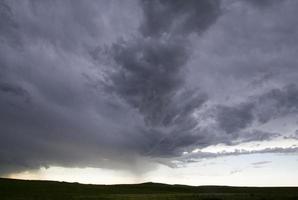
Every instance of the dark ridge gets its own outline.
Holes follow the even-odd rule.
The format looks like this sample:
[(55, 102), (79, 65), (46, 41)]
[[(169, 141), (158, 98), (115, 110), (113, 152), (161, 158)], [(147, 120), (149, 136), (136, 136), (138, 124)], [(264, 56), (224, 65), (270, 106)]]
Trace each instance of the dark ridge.
[[(237, 199), (244, 199), (274, 200), (280, 199), (291, 200), (298, 199), (298, 187), (242, 187), (220, 186), (197, 186), (175, 185), (171, 185), (160, 183), (149, 182), (137, 184), (102, 185), (85, 184), (51, 181), (29, 180), (23, 180), (0, 178), (0, 200), (29, 199), (112, 199), (144, 199), (144, 197), (155, 195), (156, 198), (148, 198), (151, 199), (207, 199), (211, 196), (216, 199), (224, 199), (228, 196), (230, 200)], [(130, 198), (126, 198), (128, 194)], [(172, 198), (174, 194), (175, 198)]]

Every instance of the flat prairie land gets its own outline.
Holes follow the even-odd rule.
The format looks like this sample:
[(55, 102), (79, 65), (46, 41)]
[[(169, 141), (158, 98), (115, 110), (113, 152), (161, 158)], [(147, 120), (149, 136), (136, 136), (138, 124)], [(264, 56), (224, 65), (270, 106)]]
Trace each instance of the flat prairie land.
[(126, 185), (97, 185), (72, 183), (49, 181), (42, 181), (20, 180), (0, 178), (0, 199), (3, 200), (246, 200), (250, 199), (255, 200), (298, 200), (298, 187), (239, 187), (217, 186), (197, 186), (175, 185), (171, 185), (156, 183), (128, 184)]

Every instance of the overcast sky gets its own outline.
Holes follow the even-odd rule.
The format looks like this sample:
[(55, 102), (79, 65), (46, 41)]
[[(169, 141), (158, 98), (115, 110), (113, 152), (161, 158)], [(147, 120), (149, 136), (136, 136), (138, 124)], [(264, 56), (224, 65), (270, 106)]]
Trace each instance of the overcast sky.
[[(292, 0), (89, 0), (32, 1), (28, 0), (1, 0), (0, 8), (0, 176), (5, 177), (78, 181), (89, 183), (129, 183), (149, 181), (190, 184), (269, 185), (298, 185), (298, 177), (293, 182), (293, 177), (298, 175), (298, 1)], [(263, 176), (264, 181), (251, 179), (250, 176)], [(197, 176), (197, 181), (189, 179)]]

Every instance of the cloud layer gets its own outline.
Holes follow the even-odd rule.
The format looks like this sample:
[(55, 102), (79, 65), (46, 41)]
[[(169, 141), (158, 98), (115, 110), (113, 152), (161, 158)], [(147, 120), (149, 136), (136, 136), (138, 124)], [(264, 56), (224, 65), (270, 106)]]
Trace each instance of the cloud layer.
[[(167, 162), (172, 158), (182, 157), (183, 152), (219, 144), (233, 145), (254, 141), (268, 141), (281, 136), (287, 137), (287, 133), (280, 131), (282, 120), (286, 118), (293, 122), (298, 114), (298, 87), (296, 83), (298, 75), (296, 54), (298, 50), (298, 32), (296, 16), (298, 5), (296, 1), (252, 1), (184, 0), (170, 1), (166, 0), (92, 1), (7, 1), (3, 0), (0, 5), (0, 174), (4, 174), (53, 165), (71, 167), (96, 167), (126, 169), (141, 173), (154, 167), (154, 162)], [(297, 130), (297, 123), (289, 124), (291, 129)], [(274, 152), (282, 152), (285, 150), (275, 149)]]

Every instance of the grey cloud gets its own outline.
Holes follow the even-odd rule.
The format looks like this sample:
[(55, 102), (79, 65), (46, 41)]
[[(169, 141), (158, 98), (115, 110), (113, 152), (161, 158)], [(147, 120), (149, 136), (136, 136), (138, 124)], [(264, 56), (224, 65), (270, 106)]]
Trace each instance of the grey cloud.
[[(219, 1), (195, 1), (189, 0), (187, 1), (141, 1), (144, 13), (143, 23), (141, 25), (141, 37), (132, 41), (127, 41), (113, 46), (113, 58), (120, 69), (110, 77), (113, 83), (113, 90), (121, 97), (134, 107), (138, 109), (145, 117), (146, 122), (153, 125), (166, 125), (170, 123), (179, 115), (185, 117), (185, 113), (192, 113), (194, 109), (202, 104), (202, 98), (195, 98), (190, 100), (188, 104), (178, 108), (173, 108), (177, 102), (173, 102), (173, 98), (180, 94), (184, 95), (183, 88), (184, 83), (183, 70), (189, 58), (190, 53), (188, 48), (189, 44), (187, 40), (182, 38), (181, 33), (177, 32), (170, 27), (176, 22), (185, 31), (190, 33), (198, 30), (202, 32), (212, 24), (218, 16), (219, 8)], [(186, 26), (196, 27), (196, 30), (187, 29)], [(170, 34), (170, 37), (163, 37), (162, 33)], [(154, 34), (156, 38), (145, 38)], [(188, 88), (186, 92), (192, 98)], [(186, 19), (181, 20), (184, 16)]]
[(265, 93), (258, 98), (257, 99), (255, 103), (256, 103), (256, 115), (258, 116), (258, 120), (263, 123), (267, 122), (268, 120), (273, 119), (282, 115), (289, 114), (297, 113), (298, 111), (298, 89), (296, 85), (292, 84), (288, 85), (287, 85), (280, 89), (273, 89)]
[[(0, 139), (0, 174), (10, 173), (23, 170), (34, 169), (44, 166), (56, 165), (74, 167), (84, 167), (88, 166), (130, 169), (135, 168), (136, 172), (141, 169), (138, 164), (146, 161), (136, 155), (139, 151), (136, 143), (126, 139), (130, 135), (137, 140), (138, 134), (133, 132), (138, 120), (134, 121), (133, 112), (129, 109), (113, 100), (108, 98), (103, 91), (95, 91), (89, 85), (83, 74), (89, 74), (93, 79), (98, 78), (92, 69), (96, 67), (90, 59), (87, 53), (91, 45), (97, 46), (103, 41), (113, 40), (113, 37), (100, 37), (108, 34), (103, 31), (105, 26), (101, 19), (101, 12), (97, 12), (102, 5), (95, 1), (78, 2), (54, 1), (48, 2), (38, 1), (1, 1), (1, 8), (0, 35), (1, 39), (0, 56)], [(116, 27), (109, 27), (117, 29), (117, 25), (121, 24), (121, 17), (113, 19)], [(111, 6), (107, 9), (121, 9), (115, 4), (105, 4)], [(114, 115), (121, 110), (122, 115)], [(94, 17), (97, 19), (95, 27)], [(111, 106), (116, 103), (117, 107)], [(14, 41), (18, 41), (17, 46)]]
[[(196, 124), (192, 116), (195, 110), (199, 108), (207, 99), (206, 95), (198, 90), (189, 89), (184, 86), (183, 68), (188, 58), (188, 50), (184, 48), (187, 42), (178, 40), (163, 41), (152, 39), (144, 39), (113, 46), (113, 57), (116, 63), (116, 67), (119, 67), (116, 72), (110, 75), (110, 80), (112, 80), (112, 84), (107, 86), (108, 90), (114, 93), (134, 108), (138, 110), (144, 117), (145, 124), (149, 127), (144, 131), (151, 135), (152, 128), (157, 130), (159, 134), (157, 141), (152, 138), (155, 144), (154, 151), (150, 150), (150, 154), (159, 154), (161, 155), (174, 153), (179, 147), (187, 146), (197, 141), (189, 134)], [(181, 136), (173, 136), (176, 134), (181, 134)], [(192, 138), (187, 143), (188, 137)]]
[[(275, 119), (297, 113), (297, 85), (290, 85), (297, 80), (296, 59), (297, 34), (294, 1), (280, 4), (280, 7), (268, 6), (264, 14), (243, 2), (239, 3), (239, 10), (232, 6), (226, 13), (221, 12), (223, 1), (196, 0), (166, 1), (111, 1), (107, 0), (95, 1), (12, 1), (0, 2), (0, 132), (0, 174), (54, 165), (72, 167), (100, 167), (125, 169), (140, 173), (154, 167), (154, 162), (167, 163), (175, 156), (181, 157), (182, 152), (222, 143), (230, 145), (239, 144), (244, 142), (269, 140), (276, 137), (278, 133), (258, 129), (258, 126)], [(198, 153), (195, 157), (199, 158), (230, 155), (227, 154)], [(291, 149), (268, 149), (262, 152), (295, 152)], [(255, 80), (255, 88), (250, 87)], [(231, 97), (227, 101), (223, 100), (227, 96)], [(242, 155), (238, 151), (234, 155)], [(272, 75), (266, 75), (272, 71)]]
[(244, 0), (254, 6), (262, 8), (265, 8), (277, 3), (281, 3), (283, 1), (279, 0)]
[(251, 127), (253, 123), (254, 124), (261, 125), (267, 123), (272, 120), (281, 117), (287, 116), (293, 114), (298, 114), (298, 108), (297, 110), (298, 102), (298, 89), (296, 85), (290, 84), (291, 85), (286, 85), (280, 88), (274, 88), (267, 91), (263, 93), (258, 95), (252, 96), (245, 101), (241, 103), (227, 106), (225, 105), (217, 105), (210, 108), (211, 109), (207, 112), (211, 112), (210, 118), (215, 120), (215, 124), (219, 130), (217, 131), (223, 130), (227, 134), (231, 135), (230, 139), (239, 139), (243, 142), (268, 140), (275, 137), (281, 136), (280, 133), (269, 132), (265, 131), (255, 130), (248, 131), (246, 129)]
[[(88, 45), (92, 40), (93, 35), (97, 34), (101, 34), (91, 16), (96, 12), (94, 1), (89, 1), (89, 4), (78, 1), (70, 1), (72, 2), (60, 1), (43, 2), (37, 1), (22, 1), (19, 6), (13, 5), (15, 9), (15, 15), (20, 20), (19, 27), (23, 34), (26, 39), (30, 39), (34, 38), (35, 41), (46, 41), (51, 44), (70, 50), (80, 50), (79, 46), (83, 44)], [(31, 12), (24, 13), (27, 8)], [(21, 12), (23, 15), (19, 16)]]
[[(222, 157), (229, 156), (249, 155), (250, 154), (263, 154), (274, 153), (283, 154), (296, 153), (298, 152), (298, 148), (294, 146), (292, 147), (286, 147), (284, 148), (280, 147), (266, 148), (258, 150), (252, 150), (250, 151), (242, 149), (237, 149), (231, 152), (226, 152), (224, 151), (215, 153), (213, 152), (205, 152), (201, 151), (194, 153), (190, 153), (183, 156), (179, 158), (177, 158), (177, 161), (183, 163), (188, 163), (189, 161), (194, 162), (198, 162), (203, 159)], [(256, 164), (257, 165), (267, 164), (267, 162), (265, 163), (261, 162)]]
[(231, 134), (235, 132), (245, 128), (251, 124), (253, 120), (253, 112), (252, 114), (253, 105), (251, 104), (240, 104), (235, 107), (223, 106), (217, 106), (216, 111), (216, 119), (221, 129), (225, 130), (227, 133), (231, 133)]
[(253, 130), (251, 131), (246, 131), (240, 132), (240, 139), (241, 137), (240, 143), (246, 142), (257, 141), (268, 141), (279, 136), (281, 136), (281, 134), (279, 133), (270, 132), (258, 130)]
[(25, 99), (26, 100), (30, 99), (29, 98), (29, 96), (28, 92), (21, 87), (17, 85), (13, 85), (3, 82), (2, 84), (0, 81), (0, 92), (2, 93), (6, 93), (7, 95), (11, 95), (18, 96)]
[(298, 130), (296, 130), (293, 136), (295, 139), (298, 139)]
[(193, 0), (178, 0), (174, 1), (168, 0), (142, 0), (142, 5), (144, 12), (144, 22), (140, 28), (142, 33), (146, 36), (159, 36), (159, 37), (163, 34), (188, 34), (194, 32), (201, 33), (205, 30), (212, 24), (216, 21), (221, 12), (220, 5), (220, 1), (216, 0), (203, 0), (199, 1)]
[[(180, 76), (181, 68), (187, 60), (188, 54), (185, 48), (184, 43), (180, 44), (173, 41), (161, 43), (160, 41), (149, 40), (120, 45), (118, 44), (113, 47), (115, 62), (121, 67), (119, 71), (112, 75), (113, 85), (115, 92), (125, 99), (130, 104), (134, 107), (140, 109), (140, 112), (145, 114), (145, 120), (154, 124), (154, 121), (162, 121), (158, 118), (161, 118), (165, 108), (170, 102), (171, 98), (183, 82), (183, 78)], [(165, 119), (163, 123), (167, 123)]]
[(121, 40), (112, 46), (111, 52), (115, 67), (109, 77), (109, 84), (107, 84), (107, 90), (111, 91), (138, 111), (143, 116), (146, 125), (144, 132), (149, 135), (154, 135), (148, 140), (153, 142), (150, 149), (145, 151), (145, 155), (159, 155), (161, 156), (181, 153), (181, 149), (197, 144), (202, 135), (195, 130), (197, 123), (193, 115), (195, 111), (203, 105), (208, 98), (206, 94), (200, 90), (191, 88), (185, 81), (186, 69), (186, 65), (190, 57), (192, 49), (188, 39), (184, 33), (201, 32), (205, 31), (215, 20), (219, 15), (219, 1), (141, 1), (144, 14), (140, 27), (141, 33), (130, 40)]
[[(84, 167), (88, 166), (124, 169), (140, 172), (147, 170), (155, 164), (148, 164), (151, 158), (180, 154), (183, 148), (194, 144), (198, 138), (192, 131), (196, 125), (193, 114), (207, 99), (206, 95), (202, 92), (184, 85), (184, 75), (183, 68), (189, 58), (188, 40), (177, 35), (170, 38), (146, 38), (141, 34), (137, 33), (138, 27), (139, 4), (134, 1), (119, 3), (108, 1), (70, 1), (37, 2), (33, 1), (1, 1), (1, 49), (0, 92), (1, 126), (0, 173), (2, 174), (54, 165), (72, 167)], [(102, 75), (106, 69), (106, 63), (95, 56), (89, 56), (92, 49), (112, 44), (111, 56), (119, 68), (118, 73), (106, 74), (113, 84), (109, 85), (102, 80)], [(121, 44), (116, 38), (122, 37), (125, 41), (133, 31), (139, 35), (137, 41), (129, 40)], [(92, 80), (97, 80), (98, 87), (90, 87)], [(17, 47), (13, 41), (18, 41)], [(112, 13), (119, 13), (115, 17)], [(28, 97), (30, 102), (24, 101)]]
[[(265, 9), (257, 9), (253, 6), (249, 6), (245, 1), (228, 1), (222, 6), (226, 8), (225, 13), (220, 17), (215, 26), (213, 26), (208, 30), (208, 34), (204, 35), (202, 40), (192, 40), (197, 43), (196, 50), (192, 68), (191, 78), (193, 75), (193, 82), (203, 84), (205, 88), (211, 88), (207, 93), (213, 97), (213, 101), (218, 101), (225, 104), (231, 101), (236, 101), (266, 90), (270, 89), (270, 87), (296, 83), (297, 75), (297, 59), (294, 58), (297, 53), (297, 22), (296, 18), (297, 8), (297, 1), (286, 0), (274, 6), (270, 6)], [(257, 85), (252, 86), (254, 80), (259, 80)]]
[(296, 130), (292, 135), (288, 136), (284, 136), (285, 139), (293, 139), (298, 140), (298, 130)]
[(4, 40), (8, 40), (13, 43), (14, 41), (15, 43), (17, 32), (17, 25), (14, 21), (13, 18), (13, 14), (11, 8), (7, 5), (6, 1), (1, 1), (0, 4), (0, 38), (1, 43), (4, 42), (6, 41)]

